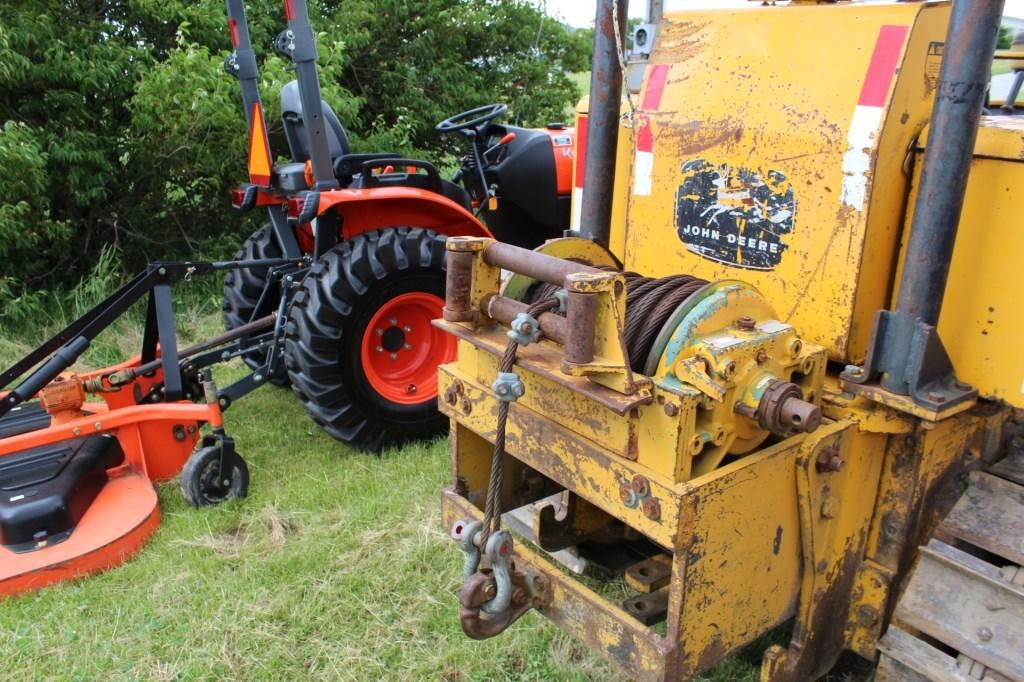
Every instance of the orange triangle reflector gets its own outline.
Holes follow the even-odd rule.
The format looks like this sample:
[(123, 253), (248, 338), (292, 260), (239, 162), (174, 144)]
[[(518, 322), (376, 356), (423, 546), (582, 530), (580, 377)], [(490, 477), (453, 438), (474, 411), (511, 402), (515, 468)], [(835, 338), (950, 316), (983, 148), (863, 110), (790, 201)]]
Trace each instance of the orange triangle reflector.
[(248, 166), (250, 182), (256, 186), (269, 187), (271, 182), (272, 164), (270, 154), (269, 142), (267, 137), (265, 123), (261, 104), (258, 102), (253, 105), (248, 154)]

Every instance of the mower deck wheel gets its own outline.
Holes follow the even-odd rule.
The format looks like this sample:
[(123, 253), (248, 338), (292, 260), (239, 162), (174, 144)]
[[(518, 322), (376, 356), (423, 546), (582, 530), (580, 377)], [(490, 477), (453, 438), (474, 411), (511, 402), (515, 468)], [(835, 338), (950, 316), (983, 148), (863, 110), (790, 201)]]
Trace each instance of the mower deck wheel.
[(180, 483), (183, 496), (194, 507), (213, 505), (228, 499), (245, 497), (248, 491), (249, 473), (247, 465), (242, 457), (235, 452), (233, 470), (230, 478), (222, 477), (220, 470), (220, 448), (216, 446), (207, 446), (195, 451), (188, 459), (182, 469)]

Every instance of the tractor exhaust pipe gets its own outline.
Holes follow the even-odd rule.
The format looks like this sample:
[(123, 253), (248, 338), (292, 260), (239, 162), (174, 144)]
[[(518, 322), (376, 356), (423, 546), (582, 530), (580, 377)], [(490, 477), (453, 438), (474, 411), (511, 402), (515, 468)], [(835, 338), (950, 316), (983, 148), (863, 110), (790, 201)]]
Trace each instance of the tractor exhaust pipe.
[(598, 0), (596, 19), (588, 120), (588, 137), (586, 149), (586, 181), (583, 191), (580, 228), (582, 235), (605, 244), (609, 242), (616, 154), (623, 76), (620, 61), (621, 39), (625, 38), (627, 0)]
[(952, 365), (936, 332), (961, 215), (969, 173), (1005, 0), (954, 0), (918, 192), (896, 307), (892, 313), (883, 311), (877, 317), (866, 367), (844, 373), (844, 379), (862, 384), (879, 374), (882, 387), (896, 394), (911, 396), (916, 403), (936, 410), (977, 396), (971, 387), (956, 381)]

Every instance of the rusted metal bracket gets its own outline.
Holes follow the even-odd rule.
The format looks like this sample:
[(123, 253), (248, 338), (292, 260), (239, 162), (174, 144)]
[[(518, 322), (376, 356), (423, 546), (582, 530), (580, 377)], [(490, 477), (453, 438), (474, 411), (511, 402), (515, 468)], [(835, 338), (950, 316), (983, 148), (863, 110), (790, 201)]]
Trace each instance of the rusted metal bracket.
[(497, 595), (498, 588), (494, 573), (489, 569), (481, 570), (466, 580), (460, 594), (460, 607), (459, 618), (464, 633), (471, 638), (478, 640), (487, 639), (502, 633), (524, 614), (532, 608), (546, 605), (549, 600), (547, 581), (543, 576), (530, 576), (515, 569), (514, 562), (511, 562), (511, 591), (509, 607), (493, 615), (486, 612), (483, 607)]
[(530, 338), (543, 338), (561, 345), (564, 349), (560, 370), (566, 376), (582, 377), (626, 395), (650, 392), (650, 381), (631, 370), (623, 336), (625, 325), (626, 287), (623, 275), (484, 238), (454, 237), (447, 240), (448, 260), (444, 320), (451, 323), (470, 324), (474, 330), (498, 322), (507, 326), (522, 325), (527, 304), (499, 294), (501, 270), (506, 270), (565, 289), (565, 317), (543, 313), (530, 321)]

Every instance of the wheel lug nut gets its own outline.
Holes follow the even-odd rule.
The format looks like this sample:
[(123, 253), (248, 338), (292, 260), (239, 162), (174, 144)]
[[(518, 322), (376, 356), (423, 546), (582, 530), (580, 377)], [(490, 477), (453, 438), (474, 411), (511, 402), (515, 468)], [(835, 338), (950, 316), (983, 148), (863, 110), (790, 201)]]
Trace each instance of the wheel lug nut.
[(410, 333), (412, 330), (410, 326), (405, 326), (404, 325), (403, 330), (405, 333)]
[(398, 324), (396, 319), (395, 318), (391, 318), (389, 321), (392, 326), (397, 326)]
[(398, 356), (397, 353), (393, 352), (390, 354), (390, 358), (393, 360), (397, 360)]
[(408, 351), (408, 350), (412, 350), (413, 346), (410, 344), (406, 343), (405, 345), (404, 343), (404, 349)]
[(376, 335), (378, 336), (382, 336), (384, 332), (384, 330), (380, 328), (377, 328), (376, 331)]
[(384, 350), (382, 346), (378, 345), (375, 350), (379, 353), (382, 353)]
[(415, 394), (417, 391), (417, 386), (413, 384), (409, 384), (407, 387), (407, 393), (411, 394)]

